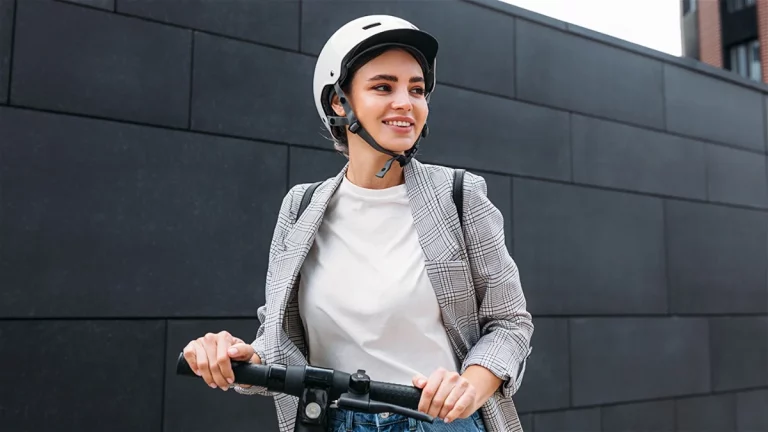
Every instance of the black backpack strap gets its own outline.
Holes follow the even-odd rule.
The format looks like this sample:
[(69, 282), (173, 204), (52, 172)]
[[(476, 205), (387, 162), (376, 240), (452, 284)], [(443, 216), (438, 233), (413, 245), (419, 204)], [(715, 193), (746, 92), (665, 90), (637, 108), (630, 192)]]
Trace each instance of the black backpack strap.
[(465, 170), (463, 169), (454, 169), (453, 188), (453, 200), (456, 207), (459, 220), (461, 225), (463, 226), (463, 181)]
[(314, 193), (317, 188), (322, 182), (317, 182), (310, 185), (305, 191), (303, 195), (301, 200), (299, 209), (296, 218), (296, 222), (300, 218), (304, 211), (311, 201), (312, 197)]

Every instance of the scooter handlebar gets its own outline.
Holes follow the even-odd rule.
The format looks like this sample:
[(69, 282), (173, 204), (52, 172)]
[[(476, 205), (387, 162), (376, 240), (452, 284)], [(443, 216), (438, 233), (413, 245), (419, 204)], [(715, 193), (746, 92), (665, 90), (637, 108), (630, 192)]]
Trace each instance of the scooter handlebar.
[[(269, 365), (253, 364), (246, 362), (232, 362), (232, 368), (236, 383), (264, 387), (271, 391), (301, 397), (302, 393), (307, 382), (327, 387), (331, 400), (337, 399), (340, 395), (349, 391), (351, 374), (331, 369), (308, 366), (289, 366), (274, 364)], [(412, 410), (417, 410), (421, 395), (421, 390), (415, 387), (385, 382), (371, 380), (369, 390), (370, 398), (380, 403), (393, 405)], [(179, 356), (177, 364), (177, 374), (188, 376), (197, 376), (191, 369), (182, 352)]]

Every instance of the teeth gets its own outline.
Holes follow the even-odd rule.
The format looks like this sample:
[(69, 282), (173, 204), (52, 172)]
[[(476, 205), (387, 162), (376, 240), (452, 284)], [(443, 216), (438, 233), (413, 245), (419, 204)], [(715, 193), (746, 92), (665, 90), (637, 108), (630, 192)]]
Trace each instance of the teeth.
[(385, 124), (396, 126), (407, 127), (411, 125), (411, 123), (403, 121), (386, 121)]

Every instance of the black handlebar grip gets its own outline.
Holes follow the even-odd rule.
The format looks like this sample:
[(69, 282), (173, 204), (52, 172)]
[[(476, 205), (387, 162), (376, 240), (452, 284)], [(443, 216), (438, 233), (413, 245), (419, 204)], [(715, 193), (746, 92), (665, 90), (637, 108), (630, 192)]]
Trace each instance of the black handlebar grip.
[(422, 391), (415, 387), (383, 382), (371, 381), (370, 386), (370, 398), (376, 401), (400, 406), (417, 411)]
[(191, 369), (188, 363), (184, 357), (184, 353), (180, 353), (177, 362), (176, 374), (180, 375), (195, 376), (197, 375)]
[[(236, 383), (247, 384), (259, 386), (267, 386), (270, 367), (264, 365), (252, 364), (248, 362), (242, 362), (232, 361), (231, 364)], [(176, 373), (179, 375), (196, 376), (185, 359), (182, 352), (177, 361)], [(282, 391), (282, 382), (280, 388), (270, 388), (270, 390)]]

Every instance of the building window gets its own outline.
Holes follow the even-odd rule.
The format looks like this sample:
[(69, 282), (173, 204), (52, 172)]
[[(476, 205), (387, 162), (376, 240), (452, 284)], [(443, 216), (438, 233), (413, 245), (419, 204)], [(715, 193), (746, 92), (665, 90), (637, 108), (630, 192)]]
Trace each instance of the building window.
[(726, 2), (727, 11), (730, 13), (738, 11), (745, 8), (755, 6), (756, 0), (725, 0)]
[(731, 46), (729, 50), (730, 64), (730, 69), (742, 76), (757, 81), (762, 81), (762, 75), (760, 57), (760, 43), (757, 39), (737, 45)]
[(683, 15), (686, 15), (693, 12), (697, 9), (697, 0), (683, 0)]

